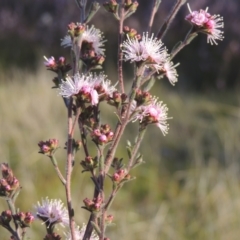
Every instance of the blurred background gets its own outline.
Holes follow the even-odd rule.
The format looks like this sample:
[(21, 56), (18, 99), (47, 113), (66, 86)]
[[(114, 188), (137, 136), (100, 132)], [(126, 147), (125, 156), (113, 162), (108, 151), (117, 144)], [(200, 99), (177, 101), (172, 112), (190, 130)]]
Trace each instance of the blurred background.
[[(165, 138), (154, 126), (150, 127), (141, 148), (141, 152), (146, 163), (133, 171), (132, 175), (136, 176), (137, 180), (125, 185), (116, 199), (110, 212), (115, 218), (116, 225), (108, 229), (108, 236), (112, 239), (136, 240), (151, 239), (156, 240), (161, 239), (188, 240), (197, 239), (238, 240), (240, 235), (240, 167), (239, 163), (240, 153), (240, 128), (239, 124), (240, 112), (239, 103), (240, 63), (240, 2), (235, 0), (222, 1), (214, 0), (190, 0), (191, 10), (205, 9), (208, 5), (210, 14), (219, 14), (224, 17), (224, 33), (225, 39), (216, 46), (207, 45), (206, 35), (200, 35), (188, 46), (179, 53), (173, 61), (182, 63), (177, 69), (179, 74), (179, 81), (174, 88), (166, 79), (157, 83), (152, 93), (158, 96), (169, 108), (169, 115), (174, 118), (169, 121), (170, 127), (169, 133)], [(47, 157), (38, 154), (37, 142), (51, 138), (58, 138), (63, 148), (66, 137), (66, 110), (56, 91), (51, 88), (54, 74), (45, 70), (42, 56), (69, 57), (69, 49), (60, 48), (60, 41), (66, 34), (68, 23), (80, 21), (79, 11), (74, 1), (58, 0), (24, 0), (20, 1), (8, 0), (0, 0), (0, 150), (1, 162), (8, 162), (13, 169), (23, 188), (16, 205), (23, 211), (32, 211), (32, 205), (46, 196), (64, 199), (64, 192)], [(117, 23), (111, 15), (101, 8), (91, 23), (103, 31), (106, 39), (106, 60), (104, 64), (104, 71), (114, 83), (117, 79), (116, 73)], [(88, 220), (88, 213), (82, 209), (82, 199), (92, 197), (91, 183), (87, 173), (82, 174), (79, 163), (84, 157), (79, 152), (73, 175), (73, 186), (76, 221), (80, 224)], [(170, 51), (178, 41), (183, 40), (190, 27), (184, 18), (189, 12), (185, 4), (177, 15), (163, 41)], [(129, 18), (125, 24), (136, 29), (140, 33), (146, 31), (153, 0), (139, 0), (139, 7), (136, 13)], [(175, 0), (163, 0), (158, 11), (152, 31), (157, 32), (174, 4)], [(137, 130), (136, 124), (131, 124), (118, 151), (118, 156), (126, 157), (125, 139), (133, 141), (133, 137)], [(30, 239), (43, 239), (44, 227), (37, 220), (29, 232)], [(113, 108), (103, 106), (103, 123), (109, 122), (114, 126)], [(134, 71), (129, 63), (124, 63), (124, 77), (130, 80)], [(60, 166), (64, 172), (65, 150), (61, 148), (57, 154)], [(6, 230), (0, 229), (1, 239), (10, 239)], [(5, 201), (0, 201), (0, 212), (6, 209)]]

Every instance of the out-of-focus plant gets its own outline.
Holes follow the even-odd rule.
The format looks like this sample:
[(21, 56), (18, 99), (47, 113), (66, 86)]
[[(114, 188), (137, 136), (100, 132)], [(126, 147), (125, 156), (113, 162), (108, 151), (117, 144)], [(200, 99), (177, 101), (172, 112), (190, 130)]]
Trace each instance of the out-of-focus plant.
[[(59, 140), (53, 139), (39, 142), (39, 153), (46, 155), (51, 161), (66, 193), (67, 208), (65, 208), (62, 200), (46, 198), (34, 205), (34, 214), (21, 212), (15, 208), (15, 200), (21, 188), (18, 181), (7, 164), (2, 163), (2, 178), (0, 184), (0, 193), (7, 201), (9, 208), (1, 214), (0, 225), (7, 229), (11, 234), (11, 239), (19, 240), (26, 238), (26, 229), (35, 217), (41, 220), (46, 226), (46, 233), (45, 240), (56, 239), (61, 239), (62, 237), (55, 226), (59, 224), (68, 228), (64, 235), (65, 239), (78, 240), (96, 239), (105, 240), (109, 239), (106, 235), (106, 227), (112, 223), (113, 217), (109, 212), (110, 206), (121, 188), (128, 182), (135, 179), (131, 174), (131, 170), (144, 162), (139, 149), (148, 125), (154, 124), (160, 129), (163, 135), (167, 134), (169, 129), (168, 120), (168, 107), (158, 100), (158, 96), (153, 96), (150, 91), (158, 80), (166, 77), (173, 86), (178, 81), (177, 66), (172, 61), (176, 54), (192, 41), (200, 33), (207, 34), (207, 42), (214, 44), (223, 39), (223, 19), (218, 15), (211, 15), (208, 10), (192, 11), (188, 5), (190, 13), (184, 18), (191, 23), (191, 27), (184, 40), (176, 44), (173, 50), (169, 52), (161, 40), (166, 33), (175, 16), (186, 0), (177, 0), (169, 15), (156, 34), (152, 33), (153, 22), (160, 5), (161, 0), (154, 0), (147, 31), (141, 34), (129, 26), (124, 26), (124, 21), (138, 9), (138, 1), (126, 0), (118, 1), (112, 0), (103, 4), (104, 8), (118, 21), (118, 71), (116, 75), (117, 83), (112, 83), (103, 72), (103, 63), (106, 57), (104, 49), (106, 42), (102, 32), (89, 24), (89, 22), (101, 6), (94, 1), (86, 14), (86, 8), (87, 0), (75, 0), (80, 11), (81, 22), (72, 23), (68, 24), (68, 32), (61, 42), (61, 46), (70, 48), (71, 63), (67, 63), (65, 57), (53, 58), (55, 57), (45, 58), (45, 66), (56, 74), (53, 80), (54, 86), (62, 98), (67, 110), (68, 134), (65, 148), (67, 152), (65, 175), (59, 168), (55, 153), (59, 147)], [(80, 163), (83, 174), (89, 174), (93, 184), (93, 198), (83, 197), (83, 208), (90, 213), (88, 223), (81, 228), (76, 224), (74, 219), (75, 211), (72, 203), (71, 180), (73, 167), (80, 166), (75, 164), (77, 151), (83, 151), (85, 158)], [(131, 122), (138, 124), (138, 133), (134, 142), (127, 141), (127, 160), (115, 154), (127, 126)], [(104, 102), (110, 105), (117, 120), (116, 126), (101, 122), (101, 116), (100, 105)], [(134, 77), (131, 81), (131, 87), (129, 91), (126, 90), (126, 80), (123, 75), (123, 61), (128, 61), (134, 65)], [(112, 185), (111, 191), (107, 191), (104, 186), (106, 181), (110, 181)], [(97, 151), (90, 151), (89, 141), (94, 142)], [(78, 128), (81, 140), (74, 139)]]

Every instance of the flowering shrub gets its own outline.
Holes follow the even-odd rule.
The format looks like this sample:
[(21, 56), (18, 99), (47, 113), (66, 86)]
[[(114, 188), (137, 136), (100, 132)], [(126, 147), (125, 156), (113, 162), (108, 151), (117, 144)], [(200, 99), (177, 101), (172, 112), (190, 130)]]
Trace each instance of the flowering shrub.
[[(90, 20), (100, 7), (98, 3), (94, 2), (89, 10), (89, 15), (85, 15), (86, 0), (76, 0), (77, 4), (80, 10), (82, 19), (80, 23), (69, 23), (68, 28), (68, 34), (61, 41), (62, 47), (69, 47), (71, 52), (71, 63), (67, 63), (65, 57), (59, 57), (57, 61), (53, 56), (49, 58), (45, 57), (45, 66), (57, 75), (53, 80), (54, 86), (62, 98), (68, 113), (68, 132), (66, 146), (67, 155), (66, 160), (66, 171), (64, 175), (58, 167), (58, 162), (55, 156), (59, 143), (56, 138), (38, 142), (39, 152), (49, 157), (58, 176), (65, 189), (67, 208), (60, 199), (50, 199), (44, 195), (42, 201), (34, 205), (33, 213), (16, 210), (15, 201), (21, 189), (19, 181), (6, 163), (1, 164), (2, 176), (0, 183), (0, 195), (6, 199), (9, 209), (3, 212), (0, 217), (0, 225), (9, 231), (13, 240), (26, 239), (26, 228), (30, 226), (35, 218), (43, 222), (46, 227), (45, 240), (60, 239), (83, 240), (95, 239), (105, 240), (109, 239), (106, 235), (106, 228), (113, 220), (113, 216), (108, 214), (110, 206), (121, 188), (128, 182), (135, 179), (130, 173), (133, 168), (142, 164), (143, 160), (139, 149), (148, 125), (153, 124), (159, 128), (164, 136), (168, 133), (169, 127), (168, 107), (149, 92), (156, 81), (166, 77), (173, 86), (178, 80), (178, 75), (176, 69), (177, 65), (172, 61), (176, 54), (192, 41), (200, 33), (207, 34), (207, 42), (214, 44), (223, 39), (223, 32), (219, 29), (223, 28), (222, 18), (217, 15), (212, 15), (205, 10), (193, 11), (188, 7), (191, 13), (186, 16), (186, 20), (190, 22), (192, 26), (185, 39), (176, 45), (170, 53), (161, 40), (179, 9), (186, 1), (178, 0), (172, 11), (156, 35), (151, 32), (154, 16), (160, 5), (160, 0), (155, 0), (147, 31), (141, 34), (134, 29), (123, 25), (125, 19), (131, 16), (137, 9), (138, 5), (137, 1), (125, 0), (119, 2), (112, 0), (103, 4), (104, 8), (119, 21), (118, 65), (117, 82), (112, 83), (103, 72), (103, 64), (105, 57), (104, 45), (107, 44), (102, 32), (93, 26), (88, 25)], [(83, 151), (86, 159), (79, 161), (83, 172), (89, 175), (93, 183), (93, 198), (83, 198), (83, 208), (90, 213), (88, 223), (81, 228), (74, 221), (74, 208), (71, 195), (71, 176), (73, 167), (77, 167), (76, 160), (76, 151)], [(117, 148), (127, 126), (131, 122), (137, 123), (139, 127), (138, 135), (133, 143), (127, 142), (128, 159), (124, 159), (116, 155)], [(100, 105), (103, 101), (111, 105), (118, 120), (116, 126), (101, 122)], [(123, 61), (128, 61), (134, 65), (134, 76), (130, 90), (126, 92), (126, 81), (123, 75)], [(89, 149), (89, 139), (95, 144), (97, 151), (96, 157)], [(112, 189), (110, 193), (105, 191), (104, 186), (106, 181), (111, 181)], [(63, 226), (66, 230), (64, 236), (60, 236), (56, 225)], [(78, 140), (74, 139), (74, 133), (78, 127), (82, 139)]]

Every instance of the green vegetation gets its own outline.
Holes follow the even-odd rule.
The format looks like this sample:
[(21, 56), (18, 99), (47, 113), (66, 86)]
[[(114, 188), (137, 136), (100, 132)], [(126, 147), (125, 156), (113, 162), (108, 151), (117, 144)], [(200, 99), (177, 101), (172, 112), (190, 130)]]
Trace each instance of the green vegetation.
[[(162, 88), (157, 93), (169, 108), (169, 116), (174, 117), (170, 122), (170, 132), (165, 138), (157, 128), (151, 126), (141, 149), (146, 163), (138, 168), (132, 174), (138, 179), (125, 185), (114, 202), (111, 212), (114, 216), (115, 225), (109, 228), (109, 237), (113, 240), (128, 239), (141, 240), (147, 239), (156, 240), (201, 240), (205, 239), (224, 240), (238, 240), (240, 235), (240, 191), (239, 176), (240, 136), (238, 99), (233, 97), (233, 93), (207, 96), (182, 95)], [(63, 148), (67, 130), (66, 110), (56, 90), (51, 89), (51, 84), (52, 73), (41, 71), (34, 75), (13, 71), (12, 76), (2, 74), (0, 84), (0, 150), (1, 162), (8, 162), (13, 169), (23, 188), (16, 203), (22, 211), (31, 211), (33, 205), (43, 197), (58, 198), (64, 199), (64, 191), (48, 158), (38, 153), (37, 143), (41, 140), (46, 140), (50, 138), (58, 138)], [(87, 221), (88, 213), (81, 208), (84, 197), (93, 197), (88, 173), (81, 173), (81, 167), (79, 163), (83, 156), (78, 152), (73, 177), (73, 186), (76, 220), (79, 225)], [(29, 233), (30, 239), (42, 239), (44, 235), (44, 227), (36, 219)], [(65, 149), (60, 149), (57, 153), (59, 164), (64, 172)], [(103, 122), (110, 121), (108, 111), (115, 111), (111, 108), (104, 105), (102, 110), (106, 112)], [(131, 123), (126, 139), (132, 140), (132, 132), (138, 129)], [(119, 156), (126, 156), (125, 143), (123, 141), (119, 151)], [(1, 239), (10, 239), (8, 234), (2, 227), (0, 231)], [(6, 203), (1, 199), (0, 204), (1, 213), (6, 207)]]

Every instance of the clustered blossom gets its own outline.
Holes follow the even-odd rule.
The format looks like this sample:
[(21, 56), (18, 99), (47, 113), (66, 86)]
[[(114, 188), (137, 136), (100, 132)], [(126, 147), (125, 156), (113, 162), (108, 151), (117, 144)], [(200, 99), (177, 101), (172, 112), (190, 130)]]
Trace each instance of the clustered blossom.
[(9, 167), (7, 163), (2, 163), (0, 166), (1, 167), (2, 177), (0, 180), (0, 196), (7, 197), (12, 196), (12, 194), (20, 188), (20, 184), (18, 179), (14, 176), (12, 169)]
[[(103, 39), (103, 35), (101, 31), (93, 26), (90, 27), (90, 29), (87, 25), (81, 36), (82, 38), (82, 42), (83, 44), (86, 43), (90, 44), (96, 55), (104, 55), (104, 42), (106, 42), (107, 41)], [(73, 41), (71, 38), (71, 36), (67, 35), (62, 39), (61, 46), (66, 47), (72, 47), (73, 43)]]
[(123, 42), (123, 46), (124, 60), (132, 62), (143, 62), (147, 64), (147, 66), (154, 68), (158, 73), (166, 75), (172, 85), (176, 84), (178, 75), (175, 68), (178, 65), (174, 65), (170, 60), (170, 57), (167, 51), (166, 47), (164, 47), (162, 41), (156, 38), (155, 39), (153, 35), (149, 38), (148, 33), (143, 33), (142, 39), (140, 41), (138, 37), (130, 38), (127, 34), (127, 40)]
[(133, 113), (133, 121), (135, 121), (139, 120), (141, 125), (145, 127), (149, 124), (154, 124), (158, 127), (159, 127), (165, 137), (166, 133), (167, 134), (169, 129), (167, 121), (169, 118), (167, 115), (168, 109), (166, 105), (161, 102), (160, 101), (159, 103), (157, 98), (153, 98), (150, 102), (149, 104), (140, 106), (141, 107), (136, 107), (136, 103), (131, 105), (131, 110)]
[(45, 223), (49, 225), (52, 224), (60, 223), (62, 226), (70, 224), (69, 223), (69, 218), (67, 209), (64, 206), (62, 201), (57, 199), (51, 199), (45, 198), (47, 199), (42, 199), (42, 201), (41, 203), (39, 202), (34, 206), (35, 210), (36, 214), (35, 212), (36, 217), (40, 219)]
[(111, 141), (112, 141), (113, 136), (114, 134), (111, 130), (109, 125), (107, 124), (103, 124), (105, 125), (101, 125), (100, 128), (98, 128), (94, 129), (92, 133), (91, 132), (92, 140), (97, 144), (102, 145), (107, 143)]
[[(75, 228), (75, 239), (78, 240), (82, 240), (84, 236), (86, 230), (86, 226), (84, 223), (81, 228), (79, 226)], [(99, 238), (95, 232), (94, 231), (89, 239), (90, 240), (99, 240)], [(70, 231), (66, 233), (65, 234), (65, 240), (72, 240), (72, 239)]]
[(99, 101), (103, 95), (106, 97), (111, 97), (113, 92), (116, 90), (115, 87), (110, 85), (111, 84), (110, 80), (106, 79), (106, 76), (101, 73), (100, 75), (96, 75), (90, 74), (86, 75), (77, 73), (77, 74), (72, 77), (68, 77), (64, 80), (61, 81), (63, 82), (59, 85), (60, 90), (59, 94), (66, 98), (73, 96), (79, 97), (82, 101), (89, 102), (93, 105), (97, 105)]
[(207, 42), (211, 44), (211, 45), (215, 44), (219, 44), (215, 41), (218, 40), (223, 40), (224, 36), (223, 35), (223, 31), (219, 30), (219, 29), (224, 27), (223, 19), (224, 18), (219, 16), (221, 15), (212, 15), (206, 11), (208, 11), (208, 8), (205, 9), (207, 10), (192, 11), (188, 3), (188, 8), (190, 13), (184, 18), (188, 21), (194, 26), (198, 29), (197, 30), (203, 33), (207, 34)]

